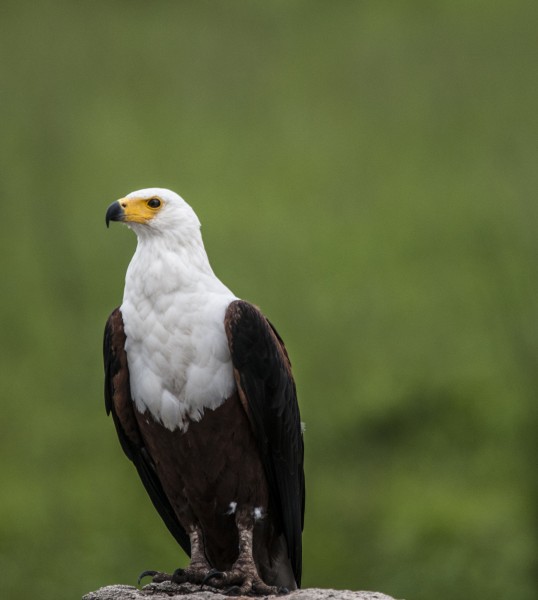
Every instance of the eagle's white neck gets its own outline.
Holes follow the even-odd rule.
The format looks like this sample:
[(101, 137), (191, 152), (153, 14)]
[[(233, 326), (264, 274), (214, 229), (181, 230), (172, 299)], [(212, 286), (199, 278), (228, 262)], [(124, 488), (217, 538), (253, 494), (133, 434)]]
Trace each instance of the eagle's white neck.
[(200, 235), (187, 241), (178, 240), (175, 236), (146, 236), (139, 234), (137, 248), (129, 266), (126, 277), (126, 292), (128, 287), (142, 287), (151, 295), (159, 295), (165, 291), (177, 290), (186, 293), (203, 285), (211, 287), (216, 286), (221, 288), (222, 284), (215, 275), (211, 267)]
[(185, 241), (171, 235), (138, 235), (138, 246), (127, 271), (123, 303), (121, 308), (126, 336), (126, 348), (130, 374), (132, 396), (140, 413), (148, 410), (169, 429), (186, 429), (190, 420), (199, 420), (205, 408), (217, 408), (233, 391), (235, 386), (227, 340), (224, 329), (224, 318), (226, 309), (235, 296), (213, 273), (199, 233), (191, 236)]

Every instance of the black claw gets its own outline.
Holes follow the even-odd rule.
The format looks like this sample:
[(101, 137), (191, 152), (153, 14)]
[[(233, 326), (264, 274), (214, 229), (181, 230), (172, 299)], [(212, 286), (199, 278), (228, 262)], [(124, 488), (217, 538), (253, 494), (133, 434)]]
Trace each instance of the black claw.
[(215, 577), (218, 578), (222, 578), (226, 575), (224, 573), (216, 569), (211, 569), (205, 576), (202, 581), (202, 585), (206, 585), (208, 581)]
[(290, 590), (286, 587), (278, 587), (277, 590), (277, 594), (280, 595), (286, 595), (290, 593)]
[(149, 577), (153, 577), (158, 574), (158, 572), (153, 570), (144, 570), (139, 576), (137, 582), (138, 585), (140, 585), (142, 579), (149, 576)]
[(227, 596), (238, 596), (242, 595), (242, 591), (240, 587), (238, 586), (231, 586), (224, 594)]

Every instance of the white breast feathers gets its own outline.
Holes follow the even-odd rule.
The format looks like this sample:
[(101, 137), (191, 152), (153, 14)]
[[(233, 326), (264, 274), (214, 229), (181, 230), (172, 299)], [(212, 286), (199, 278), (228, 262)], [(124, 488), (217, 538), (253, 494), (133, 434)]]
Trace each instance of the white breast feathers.
[(186, 430), (190, 420), (198, 421), (206, 409), (214, 409), (233, 393), (235, 386), (229, 349), (224, 327), (225, 310), (236, 297), (212, 272), (202, 246), (198, 261), (188, 260), (179, 252), (140, 238), (137, 250), (127, 272), (124, 298), (121, 308), (126, 336), (126, 345), (132, 397), (139, 412), (148, 411), (167, 428)]

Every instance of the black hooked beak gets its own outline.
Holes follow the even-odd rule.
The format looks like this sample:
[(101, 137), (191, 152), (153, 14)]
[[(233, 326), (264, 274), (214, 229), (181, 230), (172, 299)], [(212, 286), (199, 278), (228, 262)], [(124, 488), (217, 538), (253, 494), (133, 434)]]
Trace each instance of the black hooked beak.
[(109, 226), (109, 221), (123, 221), (125, 217), (124, 209), (121, 204), (120, 201), (116, 201), (109, 206), (106, 213), (106, 223), (107, 229)]

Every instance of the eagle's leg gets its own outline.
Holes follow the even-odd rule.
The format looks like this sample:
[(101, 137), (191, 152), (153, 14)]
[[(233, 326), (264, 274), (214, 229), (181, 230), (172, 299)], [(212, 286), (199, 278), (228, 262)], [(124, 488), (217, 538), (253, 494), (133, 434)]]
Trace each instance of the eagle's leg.
[(239, 555), (229, 571), (211, 573), (206, 577), (205, 582), (215, 587), (226, 589), (226, 593), (230, 595), (243, 595), (247, 594), (268, 595), (287, 593), (288, 590), (268, 585), (260, 578), (253, 556), (253, 535), (255, 520), (260, 517), (246, 512), (237, 510), (236, 515), (236, 521), (239, 538)]
[(203, 535), (200, 528), (196, 525), (192, 525), (188, 532), (191, 545), (191, 560), (189, 566), (183, 569), (179, 568), (171, 575), (166, 573), (158, 572), (145, 572), (153, 577), (152, 581), (156, 583), (164, 581), (171, 581), (175, 583), (190, 583), (199, 584), (203, 583), (206, 579), (214, 570), (209, 563), (205, 555), (203, 547)]
[(213, 570), (206, 557), (204, 550), (203, 534), (198, 526), (192, 525), (188, 532), (191, 545), (191, 560), (189, 566), (184, 569), (177, 569), (172, 576), (172, 581), (176, 583), (182, 583), (186, 582), (193, 583), (202, 583), (210, 572)]

